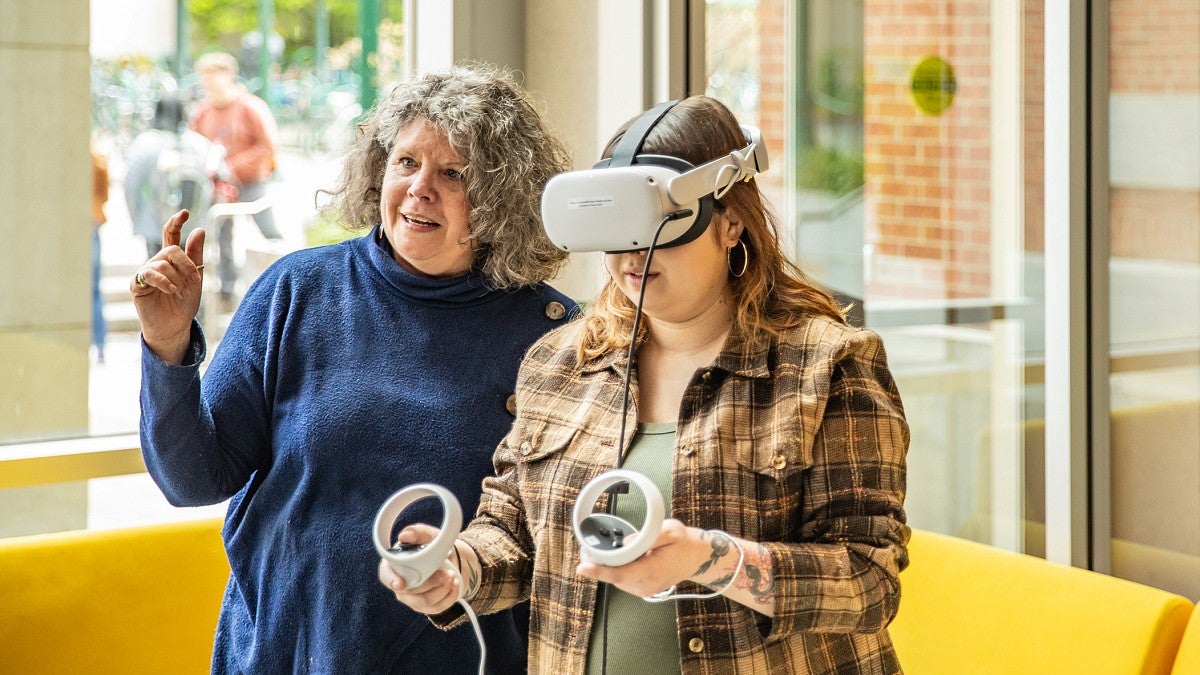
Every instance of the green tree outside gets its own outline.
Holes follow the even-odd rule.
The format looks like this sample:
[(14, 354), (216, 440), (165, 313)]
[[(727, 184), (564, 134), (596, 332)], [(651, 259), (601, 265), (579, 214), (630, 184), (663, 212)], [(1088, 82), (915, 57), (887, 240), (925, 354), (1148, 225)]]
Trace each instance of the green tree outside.
[[(189, 0), (189, 17), (191, 24), (192, 57), (216, 49), (237, 53), (242, 36), (258, 29), (258, 11), (260, 0)], [(273, 0), (275, 9), (275, 30), (286, 40), (281, 66), (312, 64), (315, 50), (317, 13), (316, 3), (312, 0)], [(360, 0), (325, 0), (329, 24), (329, 45), (335, 48), (359, 37), (358, 17)], [(402, 16), (403, 0), (380, 0), (382, 18), (399, 22)]]

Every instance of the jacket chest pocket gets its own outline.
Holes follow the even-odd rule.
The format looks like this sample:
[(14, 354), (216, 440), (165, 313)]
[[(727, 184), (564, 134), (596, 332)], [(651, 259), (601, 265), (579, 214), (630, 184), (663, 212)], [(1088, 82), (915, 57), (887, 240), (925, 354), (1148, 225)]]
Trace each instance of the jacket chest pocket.
[(699, 436), (717, 439), (718, 455), (710, 459), (722, 466), (737, 468), (765, 481), (788, 482), (812, 466), (812, 445), (815, 428), (816, 406), (772, 381), (760, 381), (732, 378), (725, 386), (708, 419), (698, 427)]
[(547, 544), (546, 537), (570, 535), (572, 512), (576, 498), (583, 486), (603, 468), (597, 465), (612, 451), (606, 443), (573, 426), (547, 423), (530, 426), (516, 443), (516, 463), (530, 533), (537, 548)]
[(805, 442), (799, 424), (787, 424), (767, 429), (756, 429), (746, 435), (735, 435), (730, 439), (738, 477), (737, 483), (754, 514), (746, 520), (757, 521), (758, 531), (752, 534), (762, 541), (788, 541), (790, 534), (798, 529), (805, 488), (805, 482), (812, 468), (811, 444)]
[(811, 449), (805, 452), (801, 439), (797, 437), (798, 430), (783, 429), (776, 433), (734, 439), (735, 456), (738, 465), (743, 469), (759, 475), (783, 481), (811, 466)]
[(517, 464), (523, 468), (527, 468), (534, 465), (551, 456), (564, 453), (578, 432), (577, 428), (543, 422), (538, 424), (530, 424), (519, 437), (514, 447)]

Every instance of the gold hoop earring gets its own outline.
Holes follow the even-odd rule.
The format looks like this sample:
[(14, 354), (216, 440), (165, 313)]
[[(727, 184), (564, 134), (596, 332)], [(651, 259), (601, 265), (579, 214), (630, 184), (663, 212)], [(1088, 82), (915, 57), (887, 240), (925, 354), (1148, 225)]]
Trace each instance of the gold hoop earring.
[(727, 266), (731, 275), (736, 278), (742, 277), (748, 268), (748, 261), (749, 257), (748, 248), (745, 242), (739, 238), (736, 244), (741, 246), (743, 252), (740, 270), (734, 271), (732, 259), (732, 254), (733, 246), (727, 248)]

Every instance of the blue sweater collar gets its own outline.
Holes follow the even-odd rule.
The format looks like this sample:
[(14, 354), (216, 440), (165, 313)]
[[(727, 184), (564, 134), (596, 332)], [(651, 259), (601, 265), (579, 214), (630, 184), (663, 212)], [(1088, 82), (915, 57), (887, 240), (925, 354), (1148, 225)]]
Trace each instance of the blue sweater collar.
[(375, 226), (370, 233), (359, 239), (359, 245), (366, 249), (368, 259), (386, 283), (410, 299), (418, 303), (436, 306), (460, 306), (472, 304), (486, 298), (491, 290), (483, 276), (474, 271), (458, 277), (434, 278), (419, 276), (410, 272), (399, 265), (392, 256), (391, 246), (378, 235), (379, 226)]

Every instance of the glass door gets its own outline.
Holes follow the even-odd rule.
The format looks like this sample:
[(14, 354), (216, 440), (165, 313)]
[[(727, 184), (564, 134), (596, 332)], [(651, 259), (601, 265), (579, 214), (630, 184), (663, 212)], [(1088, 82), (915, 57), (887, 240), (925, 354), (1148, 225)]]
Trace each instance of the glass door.
[(883, 334), (912, 428), (906, 508), (912, 525), (1037, 554), (1043, 553), (1042, 291), (1041, 166), (1041, 22), (1038, 2), (847, 0), (709, 0), (705, 6), (707, 93), (726, 101), (744, 120), (760, 125), (772, 156), (772, 170), (760, 180), (784, 220), (795, 258), (805, 271), (852, 307), (852, 320)]
[(1112, 573), (1200, 600), (1200, 10), (1195, 2), (1166, 0), (1114, 0), (1109, 4), (1107, 213), (1108, 217), (1110, 339), (1109, 368), (1112, 540)]

